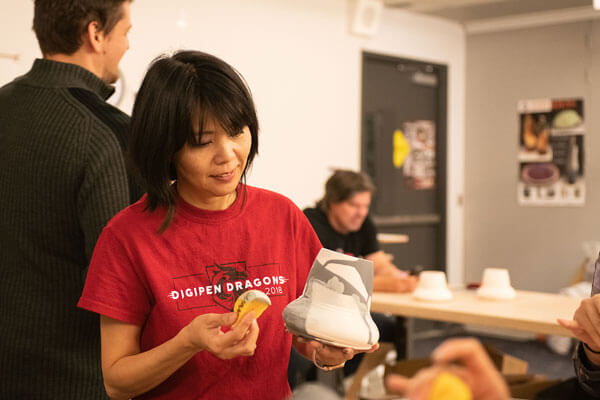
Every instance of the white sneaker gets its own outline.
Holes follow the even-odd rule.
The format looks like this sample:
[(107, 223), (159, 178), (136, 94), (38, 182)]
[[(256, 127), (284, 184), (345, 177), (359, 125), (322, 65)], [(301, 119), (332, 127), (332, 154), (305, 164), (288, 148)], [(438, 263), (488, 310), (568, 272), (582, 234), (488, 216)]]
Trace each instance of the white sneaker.
[(371, 261), (353, 257), (326, 249), (321, 249), (313, 264), (302, 295), (283, 310), (283, 317), (287, 330), (296, 335), (316, 340), (339, 347), (348, 347), (361, 350), (367, 350), (379, 340), (379, 332), (370, 316), (370, 309), (373, 280), (373, 265)]

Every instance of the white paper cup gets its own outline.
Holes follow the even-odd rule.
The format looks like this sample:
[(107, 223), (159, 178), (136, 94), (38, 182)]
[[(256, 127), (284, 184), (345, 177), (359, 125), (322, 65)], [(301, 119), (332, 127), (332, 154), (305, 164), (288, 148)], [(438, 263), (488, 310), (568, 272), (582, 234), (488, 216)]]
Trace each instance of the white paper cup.
[(515, 289), (511, 287), (509, 272), (507, 269), (495, 268), (486, 268), (483, 273), (482, 284), (476, 293), (479, 297), (498, 300), (506, 300), (514, 298), (516, 295)]
[(414, 290), (413, 295), (416, 299), (430, 301), (443, 301), (452, 299), (452, 294), (448, 288), (446, 278), (445, 272), (441, 271), (422, 271), (419, 276), (419, 281), (416, 289)]

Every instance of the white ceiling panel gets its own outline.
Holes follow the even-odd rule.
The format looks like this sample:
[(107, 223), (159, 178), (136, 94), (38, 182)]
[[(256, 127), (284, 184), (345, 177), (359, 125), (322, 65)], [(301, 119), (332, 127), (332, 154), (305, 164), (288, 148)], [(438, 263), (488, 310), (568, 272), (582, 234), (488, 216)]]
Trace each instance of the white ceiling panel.
[(465, 23), (473, 21), (507, 17), (528, 15), (542, 12), (566, 10), (584, 7), (589, 7), (590, 11), (592, 10), (592, 0), (384, 0), (385, 6), (391, 8), (398, 8), (426, 14), (433, 15)]

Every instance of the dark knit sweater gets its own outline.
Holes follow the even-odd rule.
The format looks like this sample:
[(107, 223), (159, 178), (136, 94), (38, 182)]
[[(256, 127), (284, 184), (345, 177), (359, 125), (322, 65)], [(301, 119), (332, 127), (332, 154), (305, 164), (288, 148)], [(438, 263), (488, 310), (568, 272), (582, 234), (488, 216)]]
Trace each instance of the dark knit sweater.
[(37, 59), (27, 74), (0, 88), (0, 399), (105, 399), (99, 356), (99, 316), (75, 307), (83, 287), (86, 269), (98, 236), (110, 218), (131, 202), (123, 157), (123, 147), (127, 130), (128, 117), (104, 101), (114, 90), (92, 73), (76, 65)]

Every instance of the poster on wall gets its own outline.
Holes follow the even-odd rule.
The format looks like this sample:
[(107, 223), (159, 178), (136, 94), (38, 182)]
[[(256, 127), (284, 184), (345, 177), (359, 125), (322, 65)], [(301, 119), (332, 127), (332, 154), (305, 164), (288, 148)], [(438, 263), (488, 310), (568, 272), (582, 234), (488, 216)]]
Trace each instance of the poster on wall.
[(585, 204), (584, 155), (584, 141), (585, 129), (582, 99), (535, 99), (518, 101), (519, 135), (519, 151), (518, 155), (519, 173), (517, 188), (518, 204), (524, 206), (581, 206)]
[(404, 183), (408, 189), (418, 190), (435, 189), (435, 125), (433, 121), (425, 120), (408, 121), (403, 124), (404, 136), (409, 145), (410, 150), (403, 164), (403, 169)]

